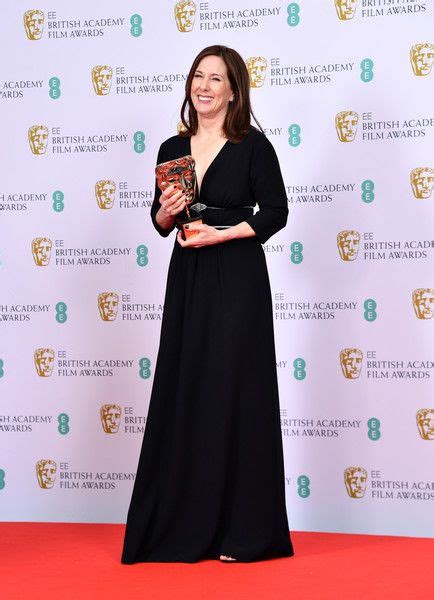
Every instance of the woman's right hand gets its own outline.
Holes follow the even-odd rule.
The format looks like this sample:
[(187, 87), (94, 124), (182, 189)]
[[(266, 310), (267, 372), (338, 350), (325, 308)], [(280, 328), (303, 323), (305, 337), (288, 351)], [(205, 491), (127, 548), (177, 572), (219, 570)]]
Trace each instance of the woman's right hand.
[(173, 217), (184, 209), (186, 205), (186, 197), (182, 189), (178, 185), (173, 184), (163, 190), (159, 200), (161, 205), (161, 210), (167, 215)]

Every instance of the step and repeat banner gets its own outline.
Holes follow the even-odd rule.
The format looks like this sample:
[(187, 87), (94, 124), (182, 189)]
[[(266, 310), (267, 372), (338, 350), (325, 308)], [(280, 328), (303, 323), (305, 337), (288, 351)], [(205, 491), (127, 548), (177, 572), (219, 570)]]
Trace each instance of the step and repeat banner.
[(2, 114), (0, 204), (0, 519), (11, 521), (125, 522), (145, 425), (159, 340), (168, 263), (176, 235), (160, 238), (150, 220), (157, 152), (162, 141), (177, 133), (187, 72), (200, 49), (216, 43), (234, 47), (243, 57), (249, 70), (253, 111), (279, 156), (290, 210), (287, 226), (264, 244), (272, 288), (288, 517), (291, 529), (419, 536), (434, 536), (434, 476), (434, 21), (432, 0), (323, 0), (316, 2), (207, 1), (159, 2), (26, 2), (10, 0), (4, 3), (0, 25), (3, 53), (0, 76), (0, 99)]

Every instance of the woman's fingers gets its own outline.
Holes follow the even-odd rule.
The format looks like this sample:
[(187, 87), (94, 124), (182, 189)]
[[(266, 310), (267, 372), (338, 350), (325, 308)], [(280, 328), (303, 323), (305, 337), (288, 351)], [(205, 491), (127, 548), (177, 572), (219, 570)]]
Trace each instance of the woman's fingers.
[(172, 215), (176, 214), (182, 210), (185, 206), (186, 202), (186, 198), (184, 194), (178, 195), (177, 193), (168, 199), (161, 202), (166, 212)]
[(171, 185), (162, 191), (163, 196), (167, 198), (173, 198), (183, 193), (184, 191), (180, 184), (171, 184)]
[(185, 200), (181, 199), (179, 203), (173, 208), (172, 207), (172, 212), (173, 214), (177, 214), (182, 211), (185, 206)]
[(176, 184), (173, 184), (171, 185), (163, 190), (162, 189), (162, 194), (165, 198), (169, 198), (173, 195), (177, 193), (181, 190), (174, 185)]

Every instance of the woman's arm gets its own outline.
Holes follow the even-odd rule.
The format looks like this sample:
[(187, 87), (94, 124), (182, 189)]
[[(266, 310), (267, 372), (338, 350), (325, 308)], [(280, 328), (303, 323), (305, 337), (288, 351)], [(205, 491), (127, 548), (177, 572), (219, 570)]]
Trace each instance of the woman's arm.
[(256, 234), (262, 244), (266, 242), (271, 236), (286, 225), (289, 212), (286, 191), (277, 155), (273, 146), (266, 136), (262, 134), (255, 140), (250, 171), (251, 186), (254, 198), (259, 207), (259, 211), (235, 226), (221, 231), (223, 240), (227, 240), (237, 237), (249, 237)]
[[(155, 186), (154, 197), (150, 212), (151, 214), (151, 219), (155, 228), (160, 235), (164, 237), (167, 237), (175, 227), (175, 218), (165, 212), (160, 202), (160, 199), (162, 192), (158, 186), (157, 178), (155, 176)], [(164, 153), (163, 144), (161, 144), (158, 152), (156, 165), (164, 161)]]
[(236, 225), (219, 231), (220, 236), (222, 242), (237, 238), (252, 237), (256, 235), (255, 231), (252, 228), (246, 221), (244, 221)]
[(276, 153), (272, 144), (265, 135), (261, 134), (254, 143), (250, 168), (250, 183), (253, 197), (259, 207), (259, 211), (238, 224), (221, 230), (208, 225), (191, 225), (192, 229), (197, 229), (200, 233), (184, 242), (178, 233), (178, 240), (181, 245), (187, 247), (196, 247), (228, 241), (232, 239), (257, 236), (262, 245), (275, 233), (285, 226), (289, 212), (285, 187)]
[(155, 215), (155, 220), (159, 226), (160, 229), (167, 230), (172, 231), (175, 225), (175, 217), (165, 212), (164, 208), (160, 205), (159, 209)]

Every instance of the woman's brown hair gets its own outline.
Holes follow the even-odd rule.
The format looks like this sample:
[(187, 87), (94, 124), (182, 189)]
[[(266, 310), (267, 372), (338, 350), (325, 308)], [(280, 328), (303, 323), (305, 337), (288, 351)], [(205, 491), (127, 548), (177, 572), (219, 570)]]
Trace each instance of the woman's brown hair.
[[(194, 60), (187, 78), (185, 88), (185, 97), (181, 109), (181, 120), (184, 127), (178, 134), (183, 137), (188, 137), (197, 133), (198, 125), (198, 117), (191, 98), (191, 87), (193, 78), (200, 61), (207, 56), (212, 55), (221, 57), (226, 64), (228, 78), (235, 98), (229, 103), (223, 126), (223, 133), (231, 142), (236, 143), (240, 142), (248, 132), (250, 128), (252, 116), (260, 130), (264, 133), (252, 110), (250, 100), (250, 84), (248, 71), (245, 63), (240, 54), (233, 49), (222, 45), (214, 45), (205, 48), (198, 54)], [(188, 104), (188, 120), (185, 119), (184, 113)]]

